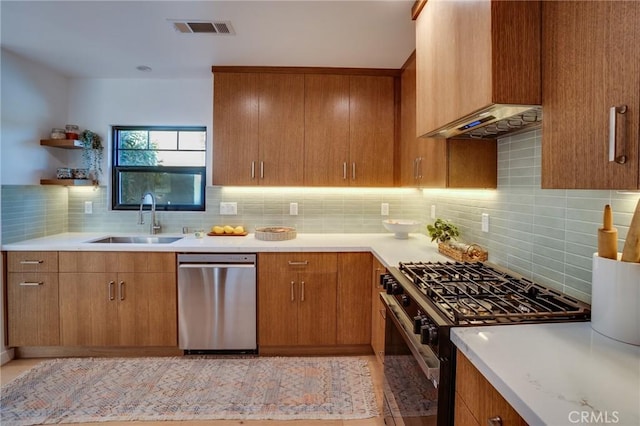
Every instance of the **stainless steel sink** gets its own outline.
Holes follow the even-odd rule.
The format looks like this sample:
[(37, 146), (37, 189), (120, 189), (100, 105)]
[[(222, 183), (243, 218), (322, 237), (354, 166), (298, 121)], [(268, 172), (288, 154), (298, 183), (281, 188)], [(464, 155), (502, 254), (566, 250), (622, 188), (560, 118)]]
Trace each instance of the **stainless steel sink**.
[(173, 237), (143, 236), (111, 236), (88, 242), (92, 243), (123, 244), (167, 244), (172, 243), (183, 238), (184, 237)]

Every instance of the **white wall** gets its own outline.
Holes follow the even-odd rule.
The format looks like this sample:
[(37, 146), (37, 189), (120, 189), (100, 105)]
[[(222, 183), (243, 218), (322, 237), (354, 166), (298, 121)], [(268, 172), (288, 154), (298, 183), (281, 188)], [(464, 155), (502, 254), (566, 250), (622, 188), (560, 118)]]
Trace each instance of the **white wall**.
[[(111, 144), (110, 125), (203, 125), (207, 127), (207, 150), (211, 153), (213, 97), (212, 78), (203, 79), (74, 79), (70, 81), (69, 119), (83, 128), (87, 128), (101, 135), (105, 146), (109, 152), (105, 152), (101, 185), (109, 182), (108, 165)], [(206, 161), (211, 162), (210, 153)], [(211, 182), (210, 175), (206, 182)]]
[(41, 177), (54, 177), (57, 168), (65, 165), (69, 154), (67, 151), (40, 147), (39, 140), (49, 136), (53, 127), (64, 127), (67, 123), (69, 80), (63, 76), (8, 51), (1, 49), (1, 109), (0, 136), (2, 153), (1, 158), (2, 165), (0, 179), (2, 184), (38, 184)]
[[(4, 49), (0, 49), (0, 109), (0, 183), (4, 185), (29, 185), (38, 184), (41, 177), (54, 177), (56, 168), (67, 163), (68, 153), (62, 150), (52, 151), (48, 148), (41, 148), (38, 140), (48, 137), (53, 127), (63, 127), (67, 124), (68, 96), (68, 79)], [(4, 363), (13, 357), (13, 351), (4, 347), (4, 303), (2, 299), (4, 292), (0, 292), (0, 363)]]

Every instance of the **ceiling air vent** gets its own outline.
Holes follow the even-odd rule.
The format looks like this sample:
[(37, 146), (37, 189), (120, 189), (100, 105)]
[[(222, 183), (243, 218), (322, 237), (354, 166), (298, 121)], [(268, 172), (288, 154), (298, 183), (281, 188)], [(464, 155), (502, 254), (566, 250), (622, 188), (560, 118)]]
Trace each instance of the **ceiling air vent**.
[(177, 32), (184, 33), (212, 34), (217, 35), (236, 35), (230, 21), (210, 21), (188, 20), (169, 20)]

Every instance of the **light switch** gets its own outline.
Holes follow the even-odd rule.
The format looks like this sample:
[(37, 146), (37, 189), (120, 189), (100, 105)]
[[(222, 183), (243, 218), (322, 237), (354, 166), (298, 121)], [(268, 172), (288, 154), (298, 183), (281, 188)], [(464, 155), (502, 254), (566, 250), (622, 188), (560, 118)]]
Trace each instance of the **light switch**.
[(84, 204), (84, 213), (87, 214), (92, 214), (93, 206), (93, 205), (92, 201), (85, 201)]
[(293, 202), (289, 204), (290, 209), (289, 214), (292, 215), (298, 215), (298, 203)]
[(382, 203), (381, 206), (381, 215), (384, 216), (388, 216), (389, 214), (389, 203)]
[(431, 219), (436, 219), (436, 205), (431, 205), (431, 210), (430, 215)]

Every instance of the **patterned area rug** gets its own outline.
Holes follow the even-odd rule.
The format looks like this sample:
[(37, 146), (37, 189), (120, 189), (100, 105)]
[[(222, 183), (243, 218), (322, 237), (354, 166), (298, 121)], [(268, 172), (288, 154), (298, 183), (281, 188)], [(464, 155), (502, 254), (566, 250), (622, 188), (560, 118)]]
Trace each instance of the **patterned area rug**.
[(2, 426), (90, 422), (237, 419), (245, 420), (270, 419), (286, 420), (303, 419), (356, 419), (373, 417), (378, 415), (369, 369), (365, 360), (344, 357), (274, 358), (269, 357), (239, 358), (176, 357), (172, 358), (101, 358), (61, 359), (43, 362), (2, 387), (0, 402), (0, 422)]

